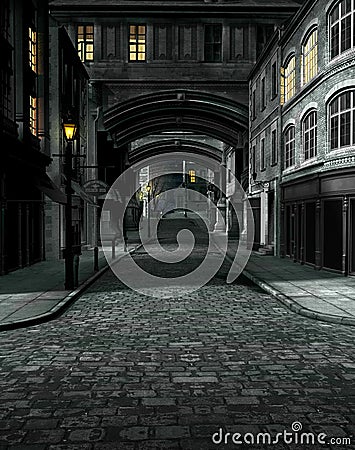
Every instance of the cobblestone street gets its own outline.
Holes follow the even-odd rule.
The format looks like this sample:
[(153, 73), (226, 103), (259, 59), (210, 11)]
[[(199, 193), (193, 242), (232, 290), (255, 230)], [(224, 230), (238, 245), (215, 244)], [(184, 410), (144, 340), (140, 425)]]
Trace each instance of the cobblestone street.
[[(224, 281), (228, 266), (223, 266), (219, 273), (208, 285), (191, 295), (176, 299), (157, 299), (138, 295), (124, 287), (109, 270), (59, 319), (38, 326), (0, 333), (0, 449), (76, 449), (80, 450), (119, 449), (125, 450), (164, 449), (206, 450), (216, 448), (354, 448), (355, 420), (355, 360), (353, 328), (328, 324), (302, 317), (287, 310), (279, 303), (243, 278), (228, 286)], [(276, 445), (214, 444), (211, 436), (222, 428), (222, 432), (254, 433), (291, 431), (291, 423), (301, 422), (304, 431), (327, 434), (327, 443), (331, 437), (352, 437), (352, 445), (288, 445), (280, 442)], [(147, 257), (139, 251), (135, 257), (143, 266)], [(166, 265), (157, 266), (154, 273), (166, 273)]]

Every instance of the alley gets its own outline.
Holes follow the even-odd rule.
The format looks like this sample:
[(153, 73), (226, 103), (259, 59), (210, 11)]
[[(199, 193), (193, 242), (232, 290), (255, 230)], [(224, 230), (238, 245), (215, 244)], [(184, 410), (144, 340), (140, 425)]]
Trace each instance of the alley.
[[(289, 311), (272, 298), (243, 278), (228, 286), (224, 281), (228, 268), (227, 262), (212, 281), (195, 293), (178, 299), (159, 299), (140, 295), (128, 289), (109, 271), (100, 279), (60, 318), (38, 326), (0, 333), (0, 449), (78, 449), (82, 450), (117, 449), (132, 450), (155, 449), (187, 449), (238, 448), (236, 444), (212, 443), (212, 436), (218, 432), (258, 433), (267, 431), (273, 436), (284, 430), (290, 431), (293, 423), (300, 422), (302, 429), (316, 434), (327, 433), (327, 443), (331, 437), (352, 437), (355, 432), (354, 394), (355, 366), (354, 333), (351, 327), (333, 325), (307, 319)], [(176, 269), (175, 265), (156, 264), (153, 271), (157, 274)], [(345, 444), (301, 446), (303, 448), (352, 448)], [(141, 250), (134, 257), (139, 263), (151, 265)], [(302, 448), (279, 442), (274, 448)], [(203, 253), (203, 241), (193, 258), (200, 258)], [(240, 448), (267, 448), (256, 444)]]

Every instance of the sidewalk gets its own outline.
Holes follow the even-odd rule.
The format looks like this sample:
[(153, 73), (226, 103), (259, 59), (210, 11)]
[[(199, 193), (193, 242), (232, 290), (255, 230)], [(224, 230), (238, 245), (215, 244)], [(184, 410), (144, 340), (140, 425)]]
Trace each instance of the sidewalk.
[[(355, 326), (355, 277), (348, 277), (322, 270), (316, 270), (312, 267), (296, 263), (289, 259), (272, 256), (260, 256), (253, 252), (243, 273), (248, 278), (264, 290), (274, 296), (286, 306), (293, 311), (304, 316), (328, 322)], [(228, 256), (234, 259), (233, 244), (228, 251)]]
[[(49, 320), (58, 315), (76, 299), (81, 293), (107, 270), (108, 266), (101, 246), (99, 252), (99, 270), (94, 272), (94, 254), (93, 249), (82, 251), (79, 266), (79, 286), (73, 291), (64, 290), (64, 260), (50, 261), (43, 261), (0, 277), (0, 331), (32, 325)], [(117, 244), (116, 249), (116, 260), (125, 255), (122, 244)], [(128, 251), (133, 251), (139, 244), (128, 243)]]

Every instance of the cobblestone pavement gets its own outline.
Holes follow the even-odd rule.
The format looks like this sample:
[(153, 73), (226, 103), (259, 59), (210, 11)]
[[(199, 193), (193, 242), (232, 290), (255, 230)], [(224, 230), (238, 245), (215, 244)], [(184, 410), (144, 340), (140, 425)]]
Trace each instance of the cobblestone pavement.
[[(230, 286), (223, 283), (227, 267), (223, 266), (220, 272), (208, 285), (196, 292), (180, 299), (159, 299), (141, 296), (127, 289), (109, 271), (98, 281), (58, 320), (29, 328), (0, 333), (0, 449), (53, 450), (69, 449), (88, 450), (120, 449), (127, 450), (171, 449), (204, 450), (221, 448), (330, 449), (354, 448), (355, 421), (354, 400), (355, 360), (353, 328), (322, 323), (299, 316), (285, 309), (270, 296), (242, 278)], [(271, 432), (274, 439), (277, 432), (291, 431), (291, 424), (297, 421), (303, 425), (303, 430), (317, 434), (325, 432), (329, 437), (352, 438), (352, 445), (287, 445), (281, 441), (276, 445), (233, 444), (226, 432), (250, 433)], [(212, 444), (213, 433), (217, 443), (221, 434), (229, 440), (230, 444)], [(142, 265), (150, 263), (142, 252), (135, 256)], [(166, 266), (155, 266), (155, 271), (166, 273)]]

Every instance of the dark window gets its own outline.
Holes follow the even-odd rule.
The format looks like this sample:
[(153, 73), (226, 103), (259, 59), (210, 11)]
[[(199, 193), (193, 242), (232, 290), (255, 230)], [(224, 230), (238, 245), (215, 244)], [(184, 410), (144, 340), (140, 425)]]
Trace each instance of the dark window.
[(336, 3), (330, 14), (330, 48), (331, 58), (333, 58), (345, 51), (355, 46), (355, 0), (341, 0)]
[(285, 168), (292, 167), (295, 163), (295, 127), (293, 126), (289, 126), (286, 130), (284, 134), (285, 148)]
[(333, 99), (329, 106), (330, 130), (330, 148), (331, 150), (352, 145), (355, 145), (355, 90), (350, 90), (342, 93)]
[(278, 92), (278, 88), (277, 71), (277, 66), (275, 61), (272, 65), (271, 72), (272, 82), (271, 86), (272, 98), (276, 97), (276, 96)]
[(220, 62), (222, 59), (222, 24), (211, 24), (209, 25), (205, 25), (205, 31), (204, 60), (207, 62)]
[(253, 145), (252, 150), (252, 175), (254, 176), (256, 173), (256, 147), (257, 146)]
[(263, 138), (260, 143), (260, 170), (265, 170), (265, 139)]
[(276, 130), (273, 130), (271, 136), (271, 164), (273, 165), (277, 163), (277, 141)]
[(303, 143), (304, 159), (306, 160), (315, 157), (317, 154), (317, 111), (312, 111), (303, 119)]
[(9, 41), (10, 39), (10, 16), (9, 1), (6, 0), (0, 4), (0, 19), (2, 42), (2, 47), (1, 51), (2, 55), (2, 64), (0, 64), (0, 101), (1, 113), (6, 117), (10, 117), (12, 112), (12, 72), (13, 74), (12, 66), (12, 48)]
[(255, 119), (256, 117), (256, 93), (255, 88), (252, 92), (252, 119)]
[(263, 110), (266, 106), (266, 93), (265, 82), (265, 78), (264, 76), (261, 80), (261, 110)]

